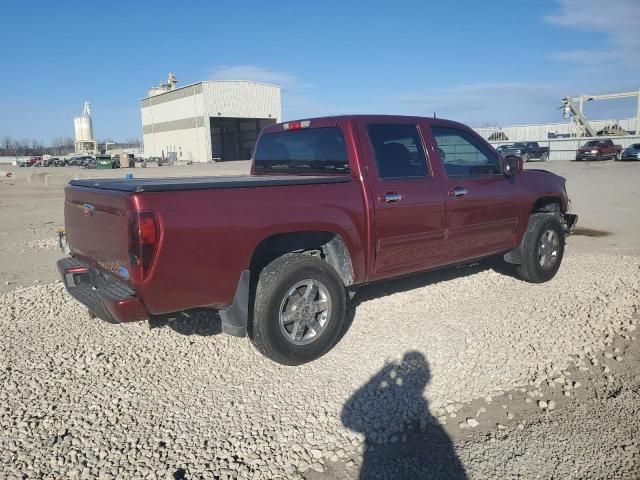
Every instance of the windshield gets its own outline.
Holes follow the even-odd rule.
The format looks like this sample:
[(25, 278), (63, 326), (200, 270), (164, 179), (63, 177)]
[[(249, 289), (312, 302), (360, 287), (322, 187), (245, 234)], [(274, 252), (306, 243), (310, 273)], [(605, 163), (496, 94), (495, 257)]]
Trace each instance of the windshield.
[(514, 143), (511, 148), (519, 149), (524, 148), (526, 148), (527, 144), (525, 143)]
[(349, 168), (343, 135), (339, 128), (331, 127), (327, 128), (302, 129), (266, 134), (261, 136), (256, 148), (254, 164), (256, 170), (269, 171), (276, 173), (349, 173)]
[(585, 144), (585, 147), (594, 147), (601, 146), (605, 143), (601, 141), (592, 140), (594, 141), (590, 141)]

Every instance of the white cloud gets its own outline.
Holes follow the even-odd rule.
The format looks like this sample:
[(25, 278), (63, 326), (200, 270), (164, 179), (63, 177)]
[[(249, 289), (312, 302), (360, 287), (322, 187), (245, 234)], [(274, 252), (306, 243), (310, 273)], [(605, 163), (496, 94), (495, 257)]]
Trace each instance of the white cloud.
[(636, 70), (640, 70), (638, 66), (640, 59), (640, 35), (638, 31), (640, 24), (640, 0), (557, 0), (560, 5), (560, 11), (556, 14), (544, 17), (548, 23), (581, 31), (598, 33), (604, 36), (606, 40), (602, 43), (599, 37), (595, 37), (590, 41), (586, 49), (569, 50), (552, 53), (549, 57), (556, 60), (565, 61), (588, 67), (599, 63), (601, 67), (626, 67)]
[(298, 88), (302, 86), (297, 77), (287, 73), (255, 65), (222, 65), (215, 68), (209, 77), (213, 80), (246, 80), (276, 85), (282, 87), (283, 90)]

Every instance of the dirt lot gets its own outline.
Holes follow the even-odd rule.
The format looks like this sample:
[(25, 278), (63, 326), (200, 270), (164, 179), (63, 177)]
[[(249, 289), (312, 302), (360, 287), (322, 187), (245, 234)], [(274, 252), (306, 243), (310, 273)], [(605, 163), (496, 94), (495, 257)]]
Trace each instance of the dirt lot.
[[(0, 179), (0, 322), (5, 346), (0, 355), (0, 477), (157, 478), (499, 478), (636, 478), (640, 477), (640, 349), (636, 340), (640, 298), (640, 163), (608, 163), (547, 162), (527, 164), (527, 168), (543, 167), (565, 176), (574, 211), (580, 215), (579, 230), (568, 241), (565, 261), (556, 279), (544, 285), (528, 285), (506, 274), (494, 261), (365, 287), (356, 293), (350, 309), (350, 326), (339, 344), (322, 359), (304, 367), (286, 368), (264, 360), (246, 340), (217, 335), (216, 318), (202, 318), (169, 328), (150, 330), (144, 324), (116, 327), (88, 318), (85, 311), (66, 296), (56, 277), (55, 227), (62, 225), (63, 184), (74, 176), (125, 174), (74, 169), (29, 169), (0, 166), (15, 177)], [(248, 174), (246, 161), (205, 166), (135, 170), (136, 175)]]

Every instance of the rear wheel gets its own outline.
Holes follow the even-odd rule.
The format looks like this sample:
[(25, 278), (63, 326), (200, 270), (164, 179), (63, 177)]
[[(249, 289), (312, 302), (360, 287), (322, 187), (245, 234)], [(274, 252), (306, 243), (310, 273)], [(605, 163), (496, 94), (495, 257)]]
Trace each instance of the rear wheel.
[(522, 246), (522, 263), (516, 267), (516, 271), (523, 280), (533, 283), (543, 283), (554, 277), (560, 266), (563, 257), (565, 240), (563, 226), (557, 214), (540, 213), (531, 215)]
[(614, 161), (619, 161), (620, 159), (620, 153), (618, 152), (614, 154)]
[(299, 365), (317, 359), (328, 351), (334, 344), (342, 328), (345, 314), (346, 298), (343, 283), (333, 268), (321, 259), (301, 254), (287, 254), (273, 261), (264, 268), (260, 274), (256, 290), (252, 328), (252, 341), (257, 349), (265, 356), (279, 363), (287, 365)]

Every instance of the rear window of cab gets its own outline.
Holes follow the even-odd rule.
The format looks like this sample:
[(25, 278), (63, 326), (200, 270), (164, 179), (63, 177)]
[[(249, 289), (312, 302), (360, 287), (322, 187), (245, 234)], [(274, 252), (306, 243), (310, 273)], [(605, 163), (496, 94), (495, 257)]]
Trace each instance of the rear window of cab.
[(305, 128), (265, 134), (261, 136), (256, 147), (254, 158), (254, 168), (260, 171), (278, 173), (338, 173), (342, 174), (349, 173), (349, 167), (344, 138), (340, 129), (336, 127), (328, 127), (324, 128)]

